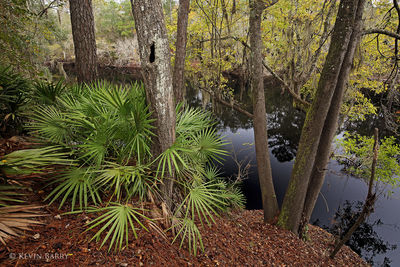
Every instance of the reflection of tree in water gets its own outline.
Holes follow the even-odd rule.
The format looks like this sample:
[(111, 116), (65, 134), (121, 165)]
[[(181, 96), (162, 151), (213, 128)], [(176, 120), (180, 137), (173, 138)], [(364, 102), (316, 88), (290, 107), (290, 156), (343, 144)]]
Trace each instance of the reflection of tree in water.
[(341, 126), (340, 130), (345, 130), (351, 132), (356, 132), (361, 135), (366, 136), (371, 136), (372, 134), (372, 130), (376, 127), (379, 129), (380, 137), (392, 136), (394, 132), (392, 132), (387, 129), (386, 130), (383, 114), (379, 113), (379, 114), (366, 115), (365, 120), (353, 121), (347, 121)]
[[(290, 96), (281, 94), (280, 88), (266, 88), (266, 106), (268, 117), (268, 130), (269, 144), (272, 154), (281, 162), (290, 161), (295, 157), (302, 127), (305, 115), (302, 111), (297, 110), (293, 108)], [(221, 105), (217, 103), (207, 105), (217, 117), (219, 130), (223, 131), (229, 128), (234, 133), (239, 129), (247, 129), (252, 128), (252, 120), (246, 116), (230, 108)], [(189, 87), (187, 93), (187, 98), (190, 106), (202, 106), (202, 100), (198, 90)], [(247, 111), (252, 112), (252, 104), (249, 92), (245, 92), (242, 96), (241, 105)], [(239, 89), (235, 87), (234, 94), (237, 100), (239, 97)]]
[[(346, 244), (354, 251), (371, 264), (376, 265), (379, 263), (374, 262), (375, 255), (384, 254), (391, 250), (397, 249), (397, 246), (384, 241), (379, 236), (374, 229), (385, 224), (379, 219), (372, 222), (368, 220), (361, 224), (359, 228), (354, 233), (350, 239)], [(345, 234), (358, 218), (363, 208), (363, 201), (352, 202), (346, 201), (343, 206), (339, 208), (334, 217), (334, 223), (330, 226), (323, 225), (321, 227), (336, 236)], [(391, 259), (385, 257), (380, 266), (390, 266)], [(312, 224), (317, 225), (319, 224), (319, 219)]]
[(282, 96), (279, 90), (274, 90), (267, 94), (268, 100), (267, 108), (268, 118), (268, 128), (269, 144), (272, 154), (281, 162), (290, 161), (295, 157), (305, 115), (302, 111), (296, 110), (292, 105), (291, 99), (286, 96)]

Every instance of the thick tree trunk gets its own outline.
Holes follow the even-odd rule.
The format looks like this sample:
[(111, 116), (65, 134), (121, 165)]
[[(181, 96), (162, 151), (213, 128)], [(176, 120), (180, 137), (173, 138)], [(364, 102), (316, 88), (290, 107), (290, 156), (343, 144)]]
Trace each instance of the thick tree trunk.
[(180, 0), (179, 3), (178, 19), (177, 26), (177, 31), (176, 48), (174, 69), (173, 78), (173, 85), (175, 97), (176, 102), (183, 102), (185, 93), (184, 72), (186, 51), (187, 33), (188, 17), (190, 5), (190, 0)]
[[(138, 39), (139, 51), (140, 58), (147, 99), (154, 118), (156, 119), (155, 126), (157, 136), (155, 144), (158, 149), (157, 154), (163, 152), (173, 144), (175, 140), (175, 122), (176, 118), (173, 89), (172, 84), (172, 77), (169, 47), (161, 1), (157, 0), (148, 1), (146, 0), (136, 0), (132, 3), (132, 7)], [(162, 190), (167, 206), (170, 208), (172, 204), (173, 180), (166, 177)]]
[(302, 215), (309, 182), (316, 155), (321, 134), (338, 79), (340, 70), (347, 50), (351, 34), (356, 11), (359, 0), (341, 0), (328, 54), (323, 68), (314, 100), (307, 113), (306, 119), (304, 123), (294, 166), (292, 172), (290, 181), (285, 195), (281, 211), (278, 221), (278, 225), (297, 234), (299, 229), (300, 221)]
[(331, 144), (336, 133), (342, 101), (348, 79), (352, 64), (356, 48), (360, 40), (362, 33), (362, 19), (364, 8), (365, 0), (359, 0), (356, 16), (350, 41), (346, 55), (340, 71), (339, 77), (329, 110), (320, 139), (317, 153), (307, 192), (304, 208), (304, 222), (308, 223), (309, 221), (321, 188), (324, 182), (326, 167), (329, 161), (331, 150)]
[(250, 0), (250, 21), (249, 21), (251, 53), (250, 80), (253, 96), (253, 120), (254, 134), (259, 180), (261, 189), (264, 214), (264, 222), (270, 221), (277, 215), (279, 210), (274, 188), (271, 169), (268, 145), (267, 126), (263, 77), (262, 52), (261, 25), (261, 21), (262, 13), (265, 7), (264, 1), (256, 0)]
[(94, 19), (92, 5), (92, 0), (69, 0), (72, 31), (75, 54), (75, 65), (78, 83), (89, 83), (93, 81), (97, 78), (97, 64), (96, 43), (95, 36)]

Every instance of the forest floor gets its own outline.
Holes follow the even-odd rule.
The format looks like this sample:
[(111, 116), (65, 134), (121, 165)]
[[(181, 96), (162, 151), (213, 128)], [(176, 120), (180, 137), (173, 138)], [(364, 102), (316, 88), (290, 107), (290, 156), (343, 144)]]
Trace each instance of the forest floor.
[[(348, 247), (344, 246), (333, 260), (329, 258), (329, 254), (333, 247), (334, 239), (332, 235), (318, 227), (309, 224), (308, 241), (301, 240), (291, 232), (280, 229), (274, 225), (264, 224), (262, 210), (240, 210), (215, 218), (215, 223), (208, 226), (200, 227), (205, 252), (200, 252), (195, 256), (190, 254), (185, 244), (179, 249), (179, 242), (171, 243), (173, 236), (171, 231), (164, 233), (155, 230), (147, 224), (148, 231), (141, 229), (137, 229), (138, 237), (129, 236), (129, 245), (120, 252), (108, 251), (108, 242), (100, 249), (100, 244), (90, 240), (96, 232), (96, 228), (85, 232), (87, 222), (96, 218), (96, 214), (87, 214), (83, 213), (67, 215), (62, 213), (69, 211), (68, 206), (59, 211), (56, 203), (42, 208), (47, 215), (38, 219), (44, 224), (36, 226), (22, 236), (8, 242), (6, 248), (1, 245), (0, 250), (0, 266), (44, 266), (48, 265), (71, 266), (219, 266), (370, 266)], [(28, 181), (36, 181), (31, 184), (32, 191), (27, 192), (25, 201), (30, 204), (45, 205), (43, 201), (50, 189), (44, 189), (40, 177), (31, 177)], [(13, 144), (0, 142), (0, 155), (15, 149), (25, 147), (17, 141)]]

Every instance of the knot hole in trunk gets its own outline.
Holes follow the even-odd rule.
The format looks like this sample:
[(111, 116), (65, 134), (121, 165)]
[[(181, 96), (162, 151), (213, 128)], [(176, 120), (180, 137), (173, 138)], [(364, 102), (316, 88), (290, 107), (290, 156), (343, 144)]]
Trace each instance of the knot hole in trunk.
[(155, 46), (154, 42), (153, 42), (150, 47), (150, 54), (149, 59), (150, 63), (153, 63), (155, 60)]

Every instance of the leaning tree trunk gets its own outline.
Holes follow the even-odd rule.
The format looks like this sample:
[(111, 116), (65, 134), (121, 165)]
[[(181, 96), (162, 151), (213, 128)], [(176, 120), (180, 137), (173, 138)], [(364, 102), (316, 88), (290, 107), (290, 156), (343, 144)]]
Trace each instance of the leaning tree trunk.
[(178, 19), (177, 26), (177, 31), (176, 48), (174, 68), (173, 79), (173, 85), (176, 103), (181, 102), (184, 100), (185, 91), (184, 75), (185, 59), (186, 53), (187, 33), (188, 17), (190, 5), (190, 0), (180, 0), (179, 3)]
[[(169, 148), (175, 142), (175, 122), (176, 118), (172, 82), (172, 75), (170, 61), (170, 54), (169, 47), (161, 1), (157, 0), (148, 1), (146, 0), (131, 0), (133, 13), (138, 40), (140, 58), (147, 99), (155, 121), (157, 140), (155, 140), (156, 154), (159, 154)], [(170, 209), (172, 203), (173, 181), (170, 177), (165, 179), (162, 191), (167, 205)]]
[(278, 225), (297, 234), (300, 226), (300, 220), (302, 215), (309, 182), (316, 155), (321, 134), (338, 79), (340, 70), (347, 50), (351, 34), (356, 11), (359, 0), (341, 0), (328, 54), (323, 68), (314, 100), (308, 112), (304, 123), (294, 166), (292, 172), (291, 177), (284, 199), (278, 221)]
[(353, 31), (345, 58), (341, 68), (337, 84), (323, 129), (319, 143), (317, 154), (311, 176), (304, 207), (304, 223), (308, 223), (309, 221), (321, 188), (324, 182), (326, 166), (328, 164), (331, 152), (331, 145), (336, 132), (343, 97), (350, 72), (356, 48), (360, 40), (362, 33), (362, 18), (365, 4), (365, 0), (359, 0), (356, 16), (353, 28)]
[(79, 83), (89, 83), (93, 81), (97, 78), (97, 62), (96, 45), (95, 34), (94, 19), (92, 5), (92, 0), (69, 0), (72, 31), (75, 54), (75, 67), (77, 75), (77, 79)]
[(251, 87), (253, 94), (253, 121), (256, 156), (259, 179), (261, 189), (264, 214), (264, 222), (271, 221), (278, 213), (278, 205), (273, 184), (268, 145), (267, 126), (265, 103), (265, 98), (263, 78), (262, 51), (263, 46), (261, 36), (261, 23), (262, 13), (265, 7), (264, 1), (254, 0), (250, 0), (250, 21), (249, 21), (251, 53), (250, 78)]

